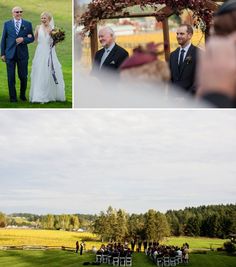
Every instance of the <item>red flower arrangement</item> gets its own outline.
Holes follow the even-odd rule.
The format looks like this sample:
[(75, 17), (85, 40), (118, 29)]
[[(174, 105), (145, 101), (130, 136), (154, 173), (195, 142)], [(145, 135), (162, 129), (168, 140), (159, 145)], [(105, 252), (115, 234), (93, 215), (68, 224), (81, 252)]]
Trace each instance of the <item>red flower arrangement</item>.
[(191, 9), (193, 13), (193, 17), (197, 20), (196, 25), (197, 28), (201, 21), (205, 23), (205, 28), (209, 26), (213, 16), (214, 11), (217, 9), (217, 4), (210, 0), (119, 0), (121, 1), (113, 0), (93, 0), (88, 6), (88, 11), (85, 12), (81, 17), (80, 23), (84, 25), (84, 32), (91, 31), (95, 26), (99, 20), (103, 19), (108, 18), (115, 14), (127, 15), (129, 14), (125, 8), (137, 5), (139, 5), (141, 9), (148, 6), (154, 9), (153, 15), (156, 16), (159, 21), (163, 20), (165, 16), (162, 14), (157, 14), (160, 7), (159, 5), (165, 5), (171, 9), (173, 13), (180, 14), (183, 9)]

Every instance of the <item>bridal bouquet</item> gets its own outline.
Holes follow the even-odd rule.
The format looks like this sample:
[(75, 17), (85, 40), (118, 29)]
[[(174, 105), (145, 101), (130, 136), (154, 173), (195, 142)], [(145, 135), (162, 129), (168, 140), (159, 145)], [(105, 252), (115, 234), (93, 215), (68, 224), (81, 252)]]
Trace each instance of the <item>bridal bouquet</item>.
[(64, 40), (65, 38), (65, 31), (59, 28), (54, 28), (53, 30), (52, 28), (51, 34), (50, 34), (53, 40), (53, 45), (51, 46), (55, 46), (58, 43)]

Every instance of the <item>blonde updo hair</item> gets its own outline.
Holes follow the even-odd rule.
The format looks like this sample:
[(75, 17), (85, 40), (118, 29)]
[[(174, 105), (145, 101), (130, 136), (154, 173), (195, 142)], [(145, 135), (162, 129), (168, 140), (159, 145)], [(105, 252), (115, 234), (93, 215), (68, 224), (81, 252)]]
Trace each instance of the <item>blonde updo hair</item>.
[(49, 12), (45, 11), (43, 12), (42, 12), (40, 16), (43, 17), (41, 16), (46, 16), (49, 20), (50, 22), (52, 18), (52, 16)]

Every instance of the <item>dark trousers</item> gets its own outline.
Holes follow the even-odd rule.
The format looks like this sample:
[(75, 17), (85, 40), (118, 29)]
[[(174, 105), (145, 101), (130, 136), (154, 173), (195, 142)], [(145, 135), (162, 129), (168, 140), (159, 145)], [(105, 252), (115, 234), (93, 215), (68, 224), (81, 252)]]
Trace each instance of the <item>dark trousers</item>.
[(6, 66), (7, 64), (7, 68), (8, 84), (10, 100), (17, 100), (17, 96), (15, 84), (16, 84), (15, 71), (16, 73), (16, 67), (17, 65), (18, 76), (20, 80), (20, 97), (23, 98), (25, 97), (25, 94), (27, 86), (28, 66), (28, 58), (19, 59), (16, 52), (16, 54), (13, 59), (7, 59)]

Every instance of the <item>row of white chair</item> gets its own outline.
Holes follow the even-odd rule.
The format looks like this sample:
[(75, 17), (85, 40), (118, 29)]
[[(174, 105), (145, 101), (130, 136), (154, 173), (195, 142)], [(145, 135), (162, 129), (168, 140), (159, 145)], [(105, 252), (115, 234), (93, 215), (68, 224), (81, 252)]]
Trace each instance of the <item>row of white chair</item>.
[(153, 260), (156, 264), (158, 266), (175, 266), (179, 264), (183, 263), (183, 261), (182, 256), (168, 257), (159, 257), (153, 258), (155, 257), (151, 256)]
[(132, 257), (115, 257), (108, 255), (103, 255), (97, 254), (96, 257), (96, 262), (99, 263), (106, 263), (115, 266), (132, 266)]

